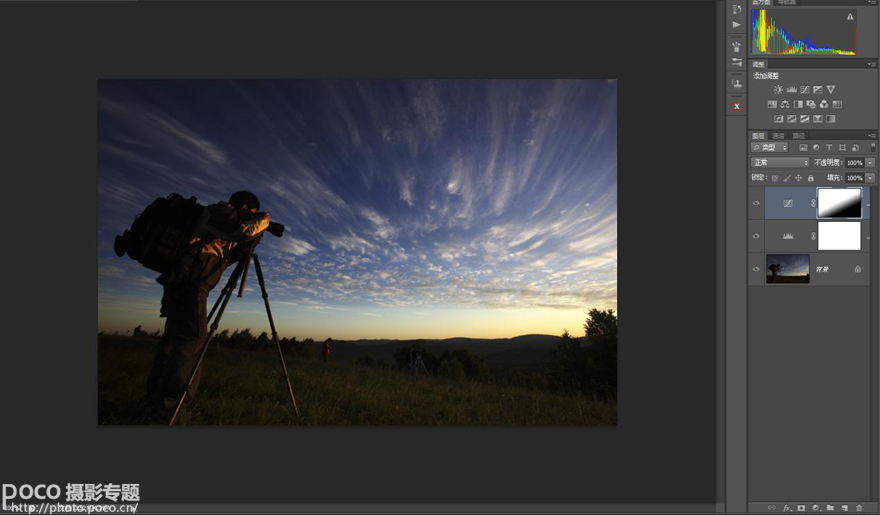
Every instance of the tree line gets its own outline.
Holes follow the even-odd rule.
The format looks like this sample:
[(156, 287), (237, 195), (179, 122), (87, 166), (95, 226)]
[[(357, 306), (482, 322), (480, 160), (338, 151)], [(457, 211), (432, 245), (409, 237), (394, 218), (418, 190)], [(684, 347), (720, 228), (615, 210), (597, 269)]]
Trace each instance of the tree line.
[[(275, 349), (273, 340), (265, 331), (256, 336), (247, 328), (241, 330), (235, 330), (231, 334), (227, 328), (213, 337), (212, 343), (225, 348), (249, 351), (270, 351)], [(311, 337), (299, 341), (296, 337), (285, 337), (279, 339), (282, 351), (287, 356), (294, 356), (302, 358), (314, 358), (317, 354), (315, 342)]]

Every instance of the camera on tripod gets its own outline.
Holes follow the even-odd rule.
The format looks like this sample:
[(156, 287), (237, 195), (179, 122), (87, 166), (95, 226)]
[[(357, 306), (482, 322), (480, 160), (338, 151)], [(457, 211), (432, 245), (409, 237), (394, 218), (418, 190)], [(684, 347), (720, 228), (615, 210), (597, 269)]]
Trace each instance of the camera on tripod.
[[(231, 260), (238, 262), (217, 300), (207, 316), (210, 329), (193, 368), (185, 385), (169, 424), (174, 426), (197, 372), (201, 366), (206, 350), (219, 326), (220, 320), (235, 289), (239, 287), (238, 297), (243, 297), (248, 270), (252, 261), (254, 265), (270, 325), (272, 337), (275, 343), (288, 391), (296, 416), (300, 417), (287, 368), (269, 304), (269, 299), (259, 259), (255, 251), (264, 233), (260, 233), (245, 244), (238, 247), (239, 256)], [(285, 228), (281, 223), (271, 222), (266, 231), (278, 237), (282, 235)]]

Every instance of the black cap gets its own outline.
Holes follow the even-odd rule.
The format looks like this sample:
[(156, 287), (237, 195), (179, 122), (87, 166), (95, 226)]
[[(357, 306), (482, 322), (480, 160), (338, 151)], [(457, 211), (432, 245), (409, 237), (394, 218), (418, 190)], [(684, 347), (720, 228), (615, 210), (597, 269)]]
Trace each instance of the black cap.
[(242, 190), (232, 194), (228, 202), (229, 204), (238, 209), (245, 205), (249, 207), (259, 209), (260, 205), (257, 196), (250, 192)]

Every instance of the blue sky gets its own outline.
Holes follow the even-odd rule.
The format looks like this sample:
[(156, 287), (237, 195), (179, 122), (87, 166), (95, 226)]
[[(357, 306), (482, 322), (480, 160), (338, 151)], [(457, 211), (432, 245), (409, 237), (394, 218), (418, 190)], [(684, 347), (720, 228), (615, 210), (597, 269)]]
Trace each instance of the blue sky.
[[(156, 274), (112, 252), (112, 241), (150, 201), (174, 191), (206, 204), (227, 199), (232, 192), (245, 188), (257, 194), (265, 211), (288, 228), (281, 239), (267, 235), (258, 249), (280, 335), (340, 339), (373, 338), (508, 337), (532, 333), (559, 334), (565, 329), (580, 335), (588, 308), (617, 308), (617, 86), (615, 80), (456, 80), (100, 81), (98, 91), (98, 278), (99, 330), (124, 332), (139, 324), (152, 331), (165, 325), (158, 315), (161, 287), (154, 281)], [(220, 326), (268, 331), (267, 317), (254, 280), (243, 299), (233, 298)]]

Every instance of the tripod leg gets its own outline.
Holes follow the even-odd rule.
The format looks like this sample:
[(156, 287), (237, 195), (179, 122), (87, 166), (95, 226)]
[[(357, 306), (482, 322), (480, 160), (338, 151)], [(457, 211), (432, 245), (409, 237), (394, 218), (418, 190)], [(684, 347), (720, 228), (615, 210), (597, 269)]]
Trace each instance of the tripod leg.
[[(215, 332), (219, 325), (219, 322), (235, 288), (238, 278), (242, 271), (245, 260), (241, 260), (234, 270), (230, 277), (227, 285), (217, 302), (221, 304), (216, 318), (211, 325), (210, 330), (200, 351), (195, 365), (192, 370), (184, 387), (171, 419), (168, 425), (174, 425), (194, 379), (203, 361), (206, 351)], [(217, 304), (214, 305), (216, 310)], [(214, 311), (212, 308), (212, 315)]]
[(232, 282), (233, 278), (231, 274), (227, 283), (221, 291), (220, 295), (215, 302), (207, 318), (207, 322), (210, 324), (213, 318), (216, 311), (221, 303), (222, 298), (227, 294), (227, 290), (232, 290), (236, 287)]
[(265, 284), (258, 255), (254, 254), (253, 259), (258, 280), (260, 286), (268, 317), (273, 338), (277, 348), (282, 369), (288, 388), (289, 394), (296, 416), (299, 417), (298, 408), (292, 388), (288, 372), (278, 337), (271, 311), (268, 299), (268, 295)]
[(242, 298), (246, 283), (249, 267), (249, 263), (251, 258), (251, 254), (246, 256), (245, 261), (244, 269), (241, 280), (240, 287), (237, 297)]

